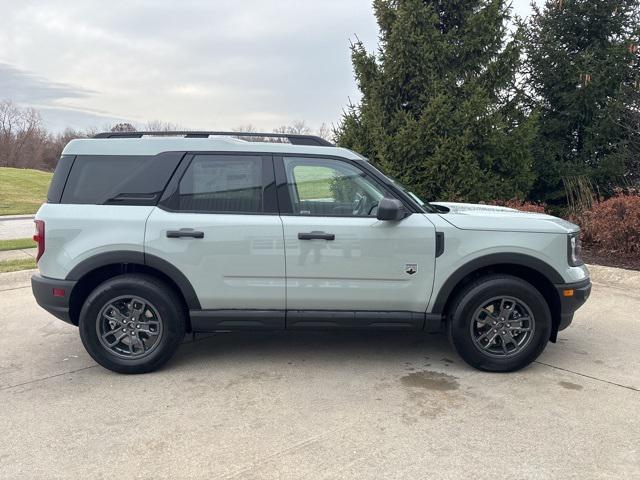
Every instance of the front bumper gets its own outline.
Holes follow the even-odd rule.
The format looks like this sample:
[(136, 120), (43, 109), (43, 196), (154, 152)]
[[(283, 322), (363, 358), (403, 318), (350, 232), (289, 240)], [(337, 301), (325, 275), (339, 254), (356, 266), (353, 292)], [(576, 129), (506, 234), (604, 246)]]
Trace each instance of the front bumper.
[[(591, 292), (591, 280), (588, 278), (577, 283), (561, 284), (555, 285), (560, 299), (560, 321), (558, 327), (559, 331), (566, 329), (572, 322), (575, 311), (585, 303)], [(567, 294), (572, 291), (571, 295)]]
[(33, 294), (38, 304), (47, 311), (58, 318), (68, 323), (73, 324), (70, 315), (70, 310), (69, 305), (71, 293), (76, 283), (75, 281), (60, 280), (43, 277), (38, 274), (34, 274), (31, 279), (32, 289)]

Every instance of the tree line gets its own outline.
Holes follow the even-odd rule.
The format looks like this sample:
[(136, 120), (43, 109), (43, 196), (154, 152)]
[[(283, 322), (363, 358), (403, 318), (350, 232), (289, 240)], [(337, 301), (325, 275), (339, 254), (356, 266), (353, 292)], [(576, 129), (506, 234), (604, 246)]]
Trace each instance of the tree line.
[[(53, 171), (66, 144), (74, 139), (91, 137), (102, 131), (125, 132), (143, 131), (154, 132), (179, 131), (188, 130), (180, 125), (156, 120), (137, 125), (127, 122), (123, 122), (108, 126), (102, 129), (92, 128), (82, 130), (74, 129), (68, 129), (59, 133), (52, 133), (46, 129), (39, 113), (36, 109), (29, 107), (21, 107), (8, 100), (1, 100), (0, 105), (0, 167), (7, 167), (28, 168)], [(329, 140), (333, 139), (333, 130), (324, 122), (317, 130), (313, 130), (305, 121), (301, 120), (272, 129), (274, 133), (301, 134), (314, 134)], [(256, 132), (261, 129), (248, 124), (232, 128), (233, 132)]]
[(362, 100), (347, 107), (336, 133), (338, 144), (358, 151), (428, 199), (479, 201), (518, 198), (565, 206), (570, 187), (587, 185), (602, 196), (611, 196), (617, 187), (637, 186), (640, 179), (640, 2), (636, 0), (547, 0), (541, 8), (534, 4), (532, 15), (524, 20), (514, 16), (507, 0), (374, 0), (374, 10), (380, 30), (378, 50), (370, 53), (358, 39), (351, 45), (352, 61)]

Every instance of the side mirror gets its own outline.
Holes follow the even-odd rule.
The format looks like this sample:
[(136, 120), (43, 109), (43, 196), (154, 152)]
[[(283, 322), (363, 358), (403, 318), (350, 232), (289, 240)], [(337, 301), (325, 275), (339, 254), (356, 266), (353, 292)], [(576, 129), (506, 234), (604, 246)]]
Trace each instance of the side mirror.
[(394, 198), (383, 197), (379, 202), (377, 209), (377, 220), (398, 221), (406, 217), (407, 213), (401, 201)]

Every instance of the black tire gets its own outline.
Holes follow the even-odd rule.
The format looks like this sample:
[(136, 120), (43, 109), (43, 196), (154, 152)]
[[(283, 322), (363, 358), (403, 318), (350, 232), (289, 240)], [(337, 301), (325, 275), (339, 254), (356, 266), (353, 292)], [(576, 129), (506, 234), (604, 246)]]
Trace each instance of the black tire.
[[(494, 372), (509, 372), (521, 369), (533, 362), (543, 351), (550, 337), (552, 322), (549, 306), (539, 291), (531, 284), (517, 277), (496, 274), (482, 277), (466, 286), (460, 294), (456, 297), (448, 311), (448, 335), (450, 341), (460, 356), (471, 366), (480, 370)], [(494, 328), (488, 324), (493, 322), (493, 318), (483, 313), (486, 325), (476, 321), (476, 313), (493, 300), (498, 304), (504, 297), (521, 302), (519, 310), (527, 309), (533, 318), (531, 333), (526, 337), (520, 337), (522, 342), (521, 346), (506, 342), (495, 336), (505, 332), (501, 329), (497, 333), (488, 333), (488, 337), (482, 338), (482, 333)], [(499, 349), (513, 348), (512, 353), (490, 353)], [(526, 322), (520, 322), (514, 325), (527, 326)], [(502, 318), (498, 312), (496, 320), (500, 322)], [(498, 324), (507, 327), (507, 322)], [(511, 338), (526, 333), (521, 332)], [(484, 329), (479, 331), (473, 329)]]
[[(114, 372), (131, 374), (151, 372), (159, 368), (173, 356), (185, 335), (186, 315), (182, 302), (174, 290), (160, 280), (152, 276), (143, 274), (123, 274), (108, 280), (96, 287), (87, 298), (81, 310), (79, 324), (80, 336), (86, 350), (97, 363)], [(137, 313), (141, 323), (148, 322), (146, 330), (133, 331), (136, 325), (131, 322), (136, 313), (130, 313), (131, 319), (120, 310), (115, 311), (110, 306), (115, 304), (125, 309), (133, 305), (146, 313)], [(128, 327), (118, 322), (108, 324), (107, 314), (112, 318), (116, 314), (131, 326), (126, 335), (120, 333), (120, 327)], [(115, 334), (105, 340), (101, 340), (103, 325), (114, 330)], [(133, 341), (139, 339), (140, 345), (136, 344), (137, 353), (131, 350), (130, 358), (127, 358), (126, 347)], [(118, 339), (115, 335), (125, 335), (119, 342), (111, 349), (104, 344)], [(135, 304), (131, 301), (127, 303), (128, 297), (135, 297), (147, 302), (146, 307), (141, 303)], [(143, 337), (150, 347), (146, 352), (142, 341)]]

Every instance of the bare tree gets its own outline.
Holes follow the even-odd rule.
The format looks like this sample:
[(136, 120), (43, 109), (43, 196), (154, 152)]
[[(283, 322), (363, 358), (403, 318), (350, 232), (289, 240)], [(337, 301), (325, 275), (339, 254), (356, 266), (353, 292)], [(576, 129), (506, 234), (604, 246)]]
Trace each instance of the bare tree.
[(123, 123), (119, 123), (111, 127), (110, 131), (113, 132), (134, 132), (138, 130), (130, 123), (125, 122)]
[[(73, 139), (91, 137), (99, 131), (95, 129), (80, 130), (68, 129), (60, 133), (50, 133), (44, 128), (38, 111), (32, 108), (22, 108), (10, 101), (0, 101), (0, 166), (7, 166), (53, 170), (57, 163), (66, 144)], [(101, 129), (116, 132), (155, 131), (159, 132), (184, 130), (184, 128), (174, 123), (153, 120), (140, 125), (123, 122)], [(334, 131), (324, 122), (317, 131), (313, 131), (303, 119), (274, 129), (273, 133), (288, 134), (315, 134), (330, 141), (334, 140)], [(256, 136), (237, 136), (243, 140), (252, 141), (288, 143), (286, 138)], [(261, 130), (250, 123), (234, 127), (232, 131), (242, 133), (251, 133)]]
[[(232, 128), (232, 132), (245, 133), (250, 133), (259, 132), (260, 129), (251, 124), (245, 124)], [(245, 141), (264, 142), (272, 142), (276, 140), (272, 138), (260, 136), (249, 136), (244, 135), (236, 137)]]
[(303, 120), (295, 120), (292, 124), (288, 125), (283, 125), (274, 129), (274, 133), (291, 134), (311, 134), (311, 128), (307, 126), (306, 122)]
[(48, 139), (48, 134), (42, 127), (42, 121), (38, 112), (32, 108), (21, 108), (9, 101), (1, 101), (0, 106), (0, 166), (13, 166), (25, 168), (38, 168), (42, 150)]
[(316, 134), (320, 137), (330, 142), (334, 143), (335, 141), (335, 137), (334, 130), (328, 125), (324, 122), (323, 122), (318, 130)]
[(147, 122), (143, 124), (141, 129), (144, 131), (157, 132), (161, 132), (180, 131), (184, 128), (177, 124), (169, 122), (165, 122), (158, 120), (153, 120)]
[(254, 125), (250, 124), (243, 124), (245, 125), (240, 125), (233, 128), (232, 129), (233, 132), (237, 132), (248, 133), (257, 132), (258, 130)]

